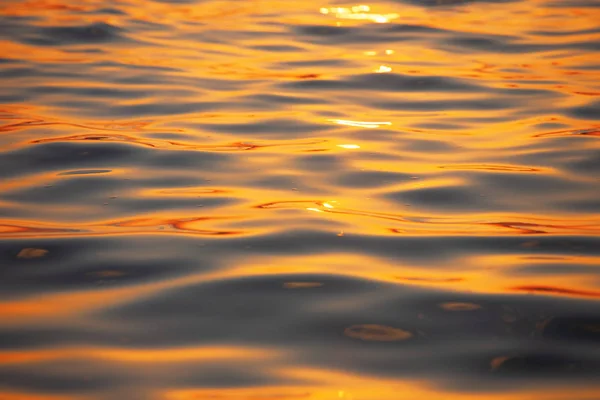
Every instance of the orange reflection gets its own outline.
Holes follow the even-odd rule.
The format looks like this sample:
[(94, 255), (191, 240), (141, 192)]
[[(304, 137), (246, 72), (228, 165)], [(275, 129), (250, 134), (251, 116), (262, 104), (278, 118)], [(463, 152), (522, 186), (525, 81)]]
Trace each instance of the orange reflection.
[[(600, 298), (596, 277), (600, 260), (594, 247), (600, 235), (598, 211), (598, 81), (599, 8), (575, 2), (536, 0), (520, 2), (437, 1), (380, 1), (364, 4), (260, 0), (244, 1), (27, 0), (1, 2), (0, 74), (3, 78), (0, 111), (0, 238), (12, 292), (0, 298), (0, 325), (25, 343), (45, 340), (46, 331), (84, 329), (91, 343), (70, 343), (66, 333), (60, 346), (0, 350), (0, 365), (8, 370), (24, 368), (33, 376), (40, 364), (60, 368), (75, 359), (93, 370), (104, 364), (139, 374), (126, 384), (138, 387), (143, 376), (154, 399), (284, 400), (413, 400), (418, 399), (597, 400), (597, 393), (583, 385), (513, 390), (465, 391), (441, 385), (437, 375), (393, 379), (307, 365), (312, 343), (287, 342), (271, 348), (245, 347), (243, 323), (230, 342), (186, 343), (182, 346), (100, 345), (93, 342), (107, 328), (135, 337), (137, 326), (111, 318), (111, 311), (134, 302), (167, 301), (202, 283), (273, 279), (274, 305), (284, 308), (292, 297), (308, 309), (314, 299), (335, 298), (337, 289), (320, 276), (337, 277), (430, 295), (526, 298), (591, 304)], [(127, 259), (104, 244), (115, 238), (141, 265), (175, 241), (184, 241), (184, 257), (200, 261), (206, 254), (219, 260), (214, 270), (192, 269), (185, 274), (137, 283), (115, 265)], [(415, 326), (348, 318), (335, 333), (350, 346), (341, 350), (351, 356), (387, 345), (410, 348), (422, 336)], [(185, 375), (190, 364), (219, 365), (264, 373), (266, 379), (237, 388), (219, 386), (219, 380), (201, 388), (167, 381), (168, 375)], [(117, 282), (88, 287), (67, 280), (51, 286), (63, 271), (61, 245), (76, 247), (85, 240), (89, 247), (76, 269), (87, 278)], [(468, 318), (491, 309), (484, 300), (435, 300), (431, 308), (451, 318)], [(4, 388), (0, 400), (94, 400), (125, 396), (40, 393)], [(484, 367), (497, 371), (511, 356), (500, 353)], [(157, 247), (146, 254), (134, 246), (151, 236)], [(310, 325), (290, 311), (286, 325)], [(323, 319), (327, 323), (339, 318), (332, 305)], [(219, 243), (212, 249), (195, 252), (203, 243)], [(518, 318), (507, 314), (500, 317), (507, 324)], [(243, 309), (243, 318), (262, 311)], [(350, 296), (339, 303), (362, 301)], [(89, 263), (103, 268), (88, 272)]]
[(96, 358), (109, 361), (132, 363), (173, 363), (193, 361), (200, 362), (211, 362), (222, 360), (265, 359), (274, 357), (278, 355), (277, 351), (261, 350), (256, 350), (240, 347), (226, 347), (206, 346), (208, 347), (184, 348), (145, 349), (89, 348), (70, 348), (46, 350), (17, 352), (0, 352), (0, 365), (10, 364), (31, 363), (46, 361), (57, 361), (61, 359), (78, 358)]
[(597, 392), (589, 389), (577, 388), (537, 390), (533, 391), (524, 390), (519, 393), (467, 392), (461, 393), (450, 391), (446, 391), (442, 394), (435, 388), (419, 382), (412, 383), (400, 380), (370, 378), (341, 372), (319, 369), (297, 368), (289, 368), (281, 371), (281, 376), (305, 380), (313, 384), (305, 386), (287, 386), (267, 388), (241, 389), (227, 389), (229, 388), (179, 390), (166, 393), (166, 398), (170, 400), (194, 400), (205, 399), (240, 400), (268, 400), (272, 399), (285, 400), (305, 399), (324, 400), (340, 399), (351, 400), (412, 400), (416, 398), (437, 398), (441, 396), (445, 399), (452, 400), (474, 400), (482, 398), (496, 400), (529, 400), (533, 396), (542, 400), (560, 400), (573, 396), (586, 400), (594, 400)]

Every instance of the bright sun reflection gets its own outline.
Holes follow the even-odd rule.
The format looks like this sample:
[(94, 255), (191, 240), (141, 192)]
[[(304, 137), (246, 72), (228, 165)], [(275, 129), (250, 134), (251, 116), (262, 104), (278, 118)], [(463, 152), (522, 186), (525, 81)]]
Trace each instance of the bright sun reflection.
[(353, 144), (341, 144), (336, 146), (342, 148), (347, 149), (359, 149), (360, 147), (359, 145)]
[(394, 13), (388, 14), (376, 14), (370, 13), (370, 7), (366, 5), (357, 5), (359, 6), (347, 7), (332, 7), (328, 8), (324, 7), (320, 9), (320, 12), (325, 15), (331, 14), (338, 18), (343, 19), (366, 20), (377, 23), (387, 23), (394, 19), (398, 18), (399, 14)]
[(377, 73), (384, 73), (391, 72), (392, 70), (392, 68), (388, 66), (381, 65), (377, 70), (374, 71)]
[[(391, 122), (373, 122), (357, 121), (337, 119), (330, 119), (327, 121), (333, 122), (340, 125), (351, 126), (355, 127), (370, 128), (368, 129), (378, 128), (382, 126), (388, 126), (392, 125)], [(344, 147), (348, 145), (339, 145), (339, 147)], [(352, 146), (354, 145), (349, 145)]]

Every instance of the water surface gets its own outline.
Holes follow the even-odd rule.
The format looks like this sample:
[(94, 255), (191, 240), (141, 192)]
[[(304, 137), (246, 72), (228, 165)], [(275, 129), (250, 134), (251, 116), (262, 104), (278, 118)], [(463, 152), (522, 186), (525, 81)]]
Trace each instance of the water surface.
[(412, 400), (416, 399), (595, 400), (600, 398), (600, 3), (596, 0), (459, 1), (451, 0), (378, 1), (365, 4), (313, 1), (101, 0), (4, 0), (0, 8), (0, 400), (205, 400)]

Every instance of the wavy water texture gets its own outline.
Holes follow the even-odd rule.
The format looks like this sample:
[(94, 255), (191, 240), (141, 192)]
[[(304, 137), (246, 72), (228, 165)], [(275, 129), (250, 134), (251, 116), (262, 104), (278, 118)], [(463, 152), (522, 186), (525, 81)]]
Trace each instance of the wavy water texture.
[(0, 385), (0, 400), (31, 400), (276, 400), (467, 400), (597, 400), (600, 396), (600, 4), (597, 0), (394, 0), (357, 4), (341, 1), (207, 0), (5, 0), (0, 3)]

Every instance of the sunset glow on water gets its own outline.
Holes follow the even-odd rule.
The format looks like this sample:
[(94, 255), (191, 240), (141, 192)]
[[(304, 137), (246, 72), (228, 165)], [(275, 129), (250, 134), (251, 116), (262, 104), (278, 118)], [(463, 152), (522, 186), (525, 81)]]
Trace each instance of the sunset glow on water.
[(239, 1), (185, 0), (0, 0), (0, 400), (481, 400), (600, 400), (600, 2), (596, 0), (393, 0), (371, 3), (253, 0)]

